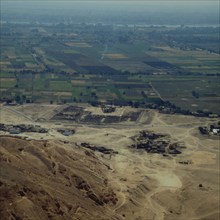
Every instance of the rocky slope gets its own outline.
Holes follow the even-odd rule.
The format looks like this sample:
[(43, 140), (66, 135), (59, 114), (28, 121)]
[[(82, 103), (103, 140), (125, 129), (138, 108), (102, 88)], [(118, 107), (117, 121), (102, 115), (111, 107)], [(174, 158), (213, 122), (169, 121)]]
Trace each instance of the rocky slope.
[(4, 136), (0, 138), (0, 165), (1, 169), (0, 176), (0, 216), (4, 219), (14, 219), (18, 220), (23, 219), (97, 219), (102, 215), (102, 219), (112, 219), (116, 218), (110, 208), (117, 204), (117, 196), (109, 186), (108, 181), (105, 175), (106, 171), (110, 168), (98, 159), (92, 152), (77, 148), (76, 146), (58, 141), (29, 141), (18, 138)]

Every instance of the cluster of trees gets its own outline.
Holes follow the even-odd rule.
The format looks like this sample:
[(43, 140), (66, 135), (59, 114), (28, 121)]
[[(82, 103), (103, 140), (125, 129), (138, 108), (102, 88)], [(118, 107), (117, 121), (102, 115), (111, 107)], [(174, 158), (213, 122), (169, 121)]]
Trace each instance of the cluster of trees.
[(33, 100), (29, 98), (28, 98), (24, 95), (15, 95), (14, 97), (10, 98), (8, 98), (4, 97), (0, 99), (1, 102), (6, 102), (8, 104), (14, 103), (14, 102), (18, 104), (31, 103), (33, 103)]

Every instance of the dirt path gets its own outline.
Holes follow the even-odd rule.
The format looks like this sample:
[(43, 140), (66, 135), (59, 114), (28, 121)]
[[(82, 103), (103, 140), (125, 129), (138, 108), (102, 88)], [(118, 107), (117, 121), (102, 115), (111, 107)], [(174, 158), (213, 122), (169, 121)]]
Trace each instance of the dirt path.
[(11, 112), (15, 114), (16, 114), (16, 116), (20, 118), (21, 116), (26, 119), (27, 119), (32, 122), (34, 122), (33, 119), (27, 116), (19, 111), (16, 110), (16, 109), (4, 106), (3, 108), (10, 111)]
[[(168, 189), (173, 191), (182, 187), (182, 183), (178, 176), (175, 174), (176, 164), (175, 158), (171, 160), (161, 163), (160, 155), (149, 155), (146, 153), (141, 154), (130, 150), (125, 148), (111, 161), (113, 167), (113, 171), (111, 175), (112, 180), (110, 183), (114, 184), (117, 189), (117, 194), (119, 197), (119, 201), (117, 205), (114, 209), (115, 213), (120, 213), (120, 209), (122, 209), (124, 205), (129, 204), (131, 199), (141, 210), (151, 210), (155, 215), (155, 219), (160, 220), (164, 219), (164, 213), (166, 213), (166, 209), (153, 199), (154, 195)], [(141, 186), (145, 185), (147, 186), (151, 180), (156, 182), (153, 187), (151, 187), (149, 192), (141, 192), (142, 194), (141, 198), (137, 197), (134, 192), (140, 191)], [(146, 217), (144, 218), (145, 213), (143, 211), (142, 219), (146, 219)], [(126, 161), (124, 156), (122, 155), (126, 155)], [(129, 171), (125, 171), (129, 168)]]
[(161, 96), (160, 94), (155, 88), (152, 84), (151, 81), (149, 84), (154, 92), (155, 92), (162, 101), (165, 101)]
[(219, 216), (219, 211), (216, 211), (212, 212), (202, 215), (199, 216), (194, 218), (190, 218), (189, 220), (195, 220), (206, 219), (210, 219), (210, 220), (213, 218), (210, 216), (214, 215)]

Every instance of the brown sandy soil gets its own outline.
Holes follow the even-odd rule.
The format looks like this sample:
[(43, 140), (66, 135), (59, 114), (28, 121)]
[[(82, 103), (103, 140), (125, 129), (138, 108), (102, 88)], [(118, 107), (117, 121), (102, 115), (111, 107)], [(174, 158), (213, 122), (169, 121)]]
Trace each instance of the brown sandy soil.
[[(7, 133), (2, 133), (0, 150), (1, 150), (1, 194), (1, 211), (3, 216), (15, 216), (10, 219), (25, 219), (25, 214), (28, 219), (98, 219), (155, 220), (219, 220), (219, 138), (208, 136), (201, 136), (198, 131), (198, 126), (209, 124), (213, 119), (176, 115), (163, 115), (151, 110), (143, 113), (136, 123), (129, 122), (117, 124), (75, 124), (71, 122), (62, 122), (58, 124), (51, 121), (36, 122), (43, 127), (49, 129), (49, 134), (27, 133), (16, 135), (30, 139), (29, 141), (3, 136)], [(165, 157), (159, 154), (152, 154), (129, 147), (135, 142), (130, 138), (143, 130), (147, 130), (157, 133), (167, 134), (172, 141), (184, 143), (185, 147), (180, 155)], [(9, 112), (2, 106), (1, 123), (8, 123), (6, 116), (15, 124), (21, 123), (22, 113), (19, 109)], [(118, 154), (109, 155), (89, 150), (79, 146), (81, 142), (85, 142), (117, 151)], [(64, 136), (55, 130), (60, 127), (76, 129), (75, 135)], [(23, 123), (31, 123), (31, 118), (33, 114), (26, 111)], [(116, 110), (116, 115), (132, 109), (125, 108)], [(101, 114), (100, 109), (88, 107), (91, 112)], [(50, 112), (47, 108), (47, 115), (52, 114), (57, 107), (52, 107)], [(43, 111), (38, 115), (44, 115)]]
[(0, 139), (1, 176), (0, 181), (0, 200), (1, 202), (0, 211), (2, 219), (98, 219), (100, 215), (104, 219), (114, 219), (115, 214), (110, 208), (117, 202), (117, 198), (113, 191), (109, 186), (106, 172), (110, 169), (92, 153), (84, 150), (79, 150), (73, 145), (67, 145), (58, 141), (28, 141), (17, 138), (2, 136)]

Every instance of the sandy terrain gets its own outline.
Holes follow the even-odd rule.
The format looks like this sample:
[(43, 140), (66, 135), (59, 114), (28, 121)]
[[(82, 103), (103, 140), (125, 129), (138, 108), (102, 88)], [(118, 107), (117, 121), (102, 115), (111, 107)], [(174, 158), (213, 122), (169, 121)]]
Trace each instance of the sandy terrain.
[[(8, 137), (6, 132), (1, 132), (0, 143), (1, 172), (0, 176), (1, 214), (6, 219), (93, 219), (159, 220), (219, 220), (219, 141), (218, 137), (202, 136), (198, 131), (198, 126), (204, 126), (216, 119), (198, 118), (188, 116), (160, 114), (152, 110), (143, 112), (136, 122), (125, 122), (117, 124), (79, 124), (72, 122), (55, 122), (48, 120), (56, 113), (63, 109), (63, 106), (39, 106), (30, 105), (13, 107), (1, 106), (1, 123), (10, 124), (37, 124), (50, 130), (47, 134), (31, 133), (25, 133)], [(134, 141), (131, 137), (143, 130), (147, 130), (157, 133), (167, 134), (173, 142), (182, 142), (186, 148), (182, 149), (182, 154), (174, 156), (170, 155), (166, 157), (160, 154), (150, 154), (143, 150), (131, 148)], [(80, 147), (81, 142), (85, 142), (117, 151), (118, 154), (105, 154)], [(65, 136), (58, 132), (56, 128), (75, 129), (75, 135)], [(126, 108), (120, 108), (114, 114), (119, 115), (132, 109)], [(101, 114), (100, 109), (87, 106), (87, 110)], [(46, 119), (40, 122), (38, 118)], [(18, 140), (18, 136), (23, 138)]]

